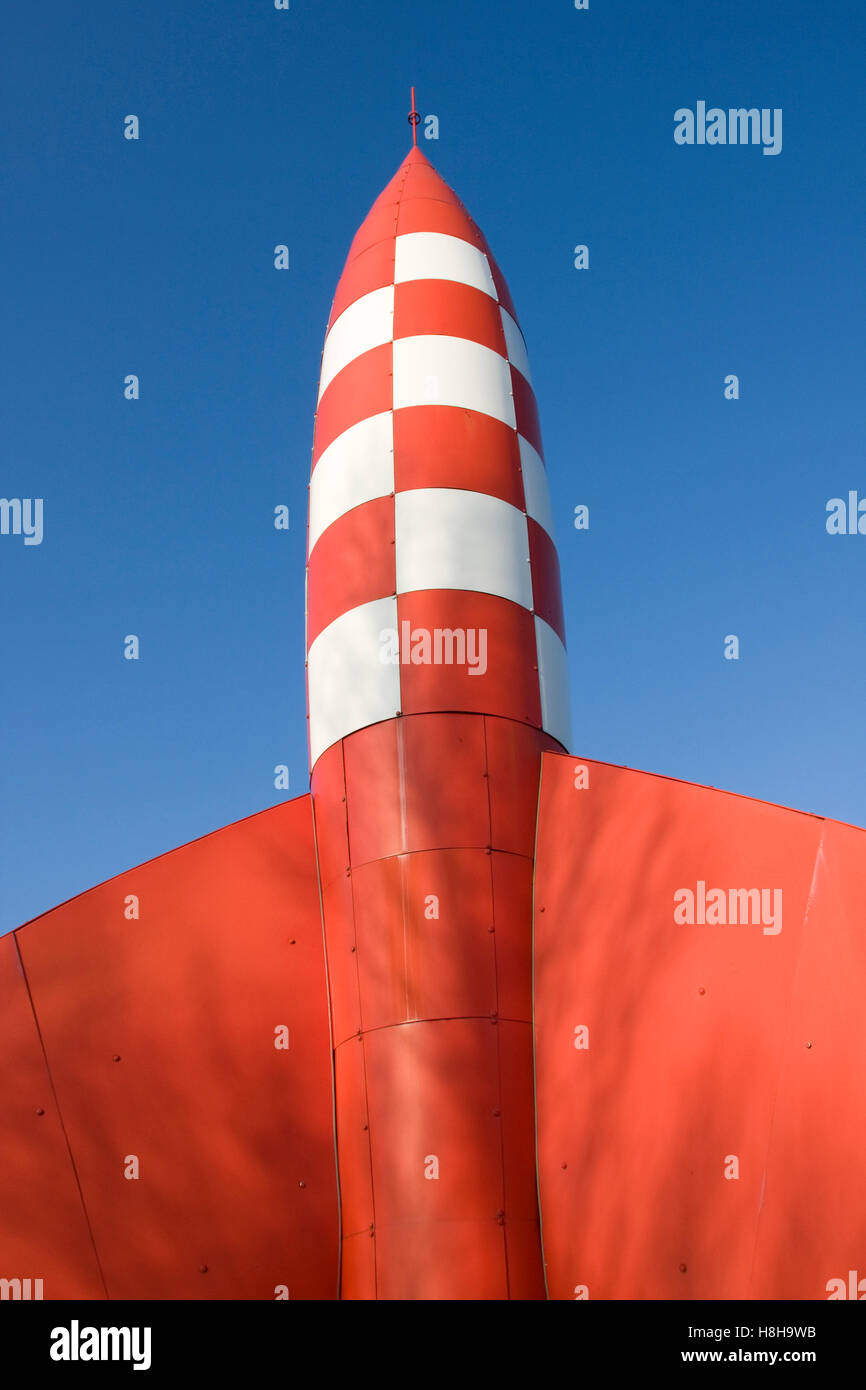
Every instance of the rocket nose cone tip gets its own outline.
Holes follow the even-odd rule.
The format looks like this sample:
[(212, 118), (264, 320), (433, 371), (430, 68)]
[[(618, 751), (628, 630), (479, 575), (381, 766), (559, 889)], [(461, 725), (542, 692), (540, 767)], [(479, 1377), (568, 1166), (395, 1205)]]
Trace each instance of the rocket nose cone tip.
[(432, 167), (431, 163), (421, 149), (413, 145), (409, 150), (403, 162), (404, 165), (417, 163)]

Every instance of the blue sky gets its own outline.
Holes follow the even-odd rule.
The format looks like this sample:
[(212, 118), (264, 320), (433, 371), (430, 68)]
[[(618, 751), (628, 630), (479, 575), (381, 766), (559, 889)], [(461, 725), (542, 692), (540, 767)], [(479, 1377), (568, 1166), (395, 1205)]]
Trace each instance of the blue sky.
[[(866, 825), (866, 536), (828, 537), (826, 500), (866, 486), (863, 443), (864, 11), (840, 0), (731, 0), (723, 5), (608, 0), (502, 3), (293, 0), (285, 13), (268, 0), (73, 6), (51, 0), (6, 14), (2, 90), (6, 337), (0, 496), (44, 498), (43, 544), (1, 535), (3, 759), (0, 768), (0, 930), (6, 930), (122, 870), (307, 788), (303, 632), (304, 528), (317, 371), (332, 294), (354, 231), (409, 147), (408, 86), (415, 82), (420, 111), (438, 115), (440, 137), (423, 148), (483, 228), (509, 282), (530, 350), (557, 524), (570, 652), (575, 751)], [(674, 111), (701, 101), (721, 107), (783, 108), (783, 152), (768, 158), (757, 147), (675, 145)], [(123, 660), (125, 634), (141, 637), (141, 661)], [(292, 530), (273, 530), (273, 507), (290, 506)], [(273, 270), (275, 244), (289, 244), (291, 270)], [(273, 789), (276, 763), (290, 766), (290, 792)], [(740, 636), (740, 661), (722, 659), (726, 634)], [(590, 270), (574, 270), (572, 247), (590, 246)], [(123, 399), (126, 374), (141, 377), (141, 400)], [(573, 530), (576, 504), (590, 506), (590, 530)], [(726, 374), (739, 375), (740, 400), (723, 399)], [(142, 122), (137, 143), (122, 138), (128, 113)]]

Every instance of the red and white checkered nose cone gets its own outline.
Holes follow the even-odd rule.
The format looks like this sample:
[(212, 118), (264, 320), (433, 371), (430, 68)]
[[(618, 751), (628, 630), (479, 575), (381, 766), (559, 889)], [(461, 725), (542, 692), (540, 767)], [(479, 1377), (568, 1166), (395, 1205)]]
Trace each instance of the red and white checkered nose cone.
[(520, 721), (569, 744), (569, 705), (560, 582), (537, 411), (525, 345), (505, 282), (477, 226), (422, 153), (413, 148), (356, 234), (337, 289), (322, 358), (310, 490), (307, 589), (308, 704), (311, 768), (326, 749), (355, 731), (398, 715), (464, 710)]

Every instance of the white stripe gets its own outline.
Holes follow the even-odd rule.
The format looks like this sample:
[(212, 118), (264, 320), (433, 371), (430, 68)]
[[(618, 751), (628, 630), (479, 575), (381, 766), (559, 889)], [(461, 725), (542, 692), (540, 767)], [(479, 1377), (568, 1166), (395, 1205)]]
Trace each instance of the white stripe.
[(313, 470), (310, 484), (308, 553), (312, 551), (321, 534), (338, 518), (362, 503), (391, 494), (394, 489), (393, 414), (389, 411), (368, 417), (344, 431), (321, 454)]
[(396, 573), (398, 594), (427, 589), (468, 590), (501, 596), (532, 610), (532, 591), (526, 519), (522, 512), (500, 499), (480, 493), (453, 489), (436, 488), (397, 492), (395, 501)]
[(396, 339), (393, 346), (393, 404), (395, 409), (421, 405), (438, 404), (474, 410), (491, 416), (514, 428), (516, 422), (508, 363), (500, 354), (484, 346), (463, 338), (433, 335)]
[(518, 434), (521, 468), (527, 514), (535, 519), (553, 539), (553, 519), (546, 470), (542, 459), (531, 444)]
[(500, 305), (500, 311), (506, 343), (506, 348), (509, 361), (531, 385), (532, 381), (525, 342), (520, 328), (508, 312)]
[(391, 341), (393, 333), (394, 289), (392, 285), (375, 290), (355, 301), (336, 319), (326, 337), (322, 359), (319, 388), (319, 400), (335, 376), (347, 365), (368, 350)]
[(385, 650), (381, 634), (393, 632), (395, 644), (398, 627), (396, 597), (391, 596), (356, 607), (341, 615), (318, 635), (310, 648), (308, 658), (308, 703), (312, 767), (322, 752), (340, 739), (361, 728), (397, 716), (400, 708), (399, 664), (382, 661)]
[(536, 641), (542, 714), (542, 727), (568, 749), (571, 741), (570, 709), (567, 654), (564, 645), (556, 632), (542, 619), (536, 615), (535, 619)]
[(449, 280), (469, 285), (486, 293), (495, 300), (499, 299), (485, 252), (467, 241), (441, 233), (417, 232), (397, 236), (395, 251), (395, 283), (425, 279)]

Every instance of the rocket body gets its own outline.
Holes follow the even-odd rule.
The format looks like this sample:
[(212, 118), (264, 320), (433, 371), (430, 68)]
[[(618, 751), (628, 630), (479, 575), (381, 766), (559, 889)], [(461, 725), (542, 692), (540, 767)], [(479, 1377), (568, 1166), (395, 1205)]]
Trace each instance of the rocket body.
[(323, 352), (311, 474), (307, 578), (307, 670), (311, 778), (330, 996), (342, 1237), (342, 1297), (354, 1299), (544, 1298), (536, 1184), (531, 981), (532, 874), (540, 754), (568, 744), (568, 693), (559, 574), (536, 409), (525, 346), (507, 288), (479, 229), (421, 152), (413, 149), (356, 234), (337, 290)]

